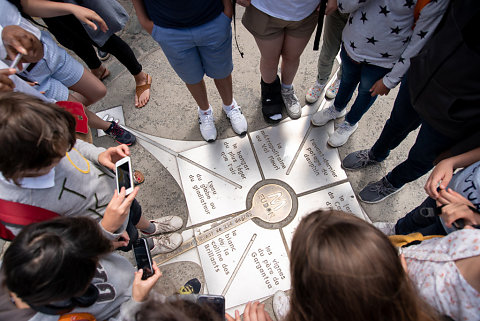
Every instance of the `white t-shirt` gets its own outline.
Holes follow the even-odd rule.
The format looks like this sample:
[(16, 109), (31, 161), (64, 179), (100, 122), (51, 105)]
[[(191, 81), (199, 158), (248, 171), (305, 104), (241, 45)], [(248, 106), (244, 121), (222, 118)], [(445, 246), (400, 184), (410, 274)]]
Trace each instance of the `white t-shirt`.
[(320, 0), (252, 0), (251, 5), (263, 12), (273, 17), (288, 21), (299, 21), (309, 16), (317, 7), (318, 7)]

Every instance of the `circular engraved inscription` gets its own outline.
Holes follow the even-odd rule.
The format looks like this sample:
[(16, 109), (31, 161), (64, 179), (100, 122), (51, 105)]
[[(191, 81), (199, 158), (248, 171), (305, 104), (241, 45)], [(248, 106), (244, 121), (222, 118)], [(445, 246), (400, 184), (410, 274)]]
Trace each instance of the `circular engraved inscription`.
[(298, 205), (297, 198), (293, 190), (290, 186), (283, 182), (278, 180), (266, 180), (258, 183), (252, 187), (247, 197), (247, 208), (251, 208), (250, 212), (256, 217), (252, 219), (256, 224), (264, 228), (275, 229), (285, 226), (293, 219), (296, 213)]

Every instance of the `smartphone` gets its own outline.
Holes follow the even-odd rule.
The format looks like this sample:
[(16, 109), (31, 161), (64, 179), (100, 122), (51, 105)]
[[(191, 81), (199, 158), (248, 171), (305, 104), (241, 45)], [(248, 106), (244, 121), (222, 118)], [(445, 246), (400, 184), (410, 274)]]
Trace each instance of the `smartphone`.
[(145, 238), (138, 238), (133, 244), (134, 253), (138, 269), (143, 269), (142, 281), (150, 277), (154, 274), (153, 266), (153, 262), (151, 256), (149, 247)]
[(121, 187), (125, 187), (126, 195), (130, 194), (133, 191), (134, 187), (133, 173), (132, 168), (131, 161), (130, 157), (127, 156), (115, 163), (116, 169), (116, 177), (117, 189), (120, 193)]
[(198, 304), (202, 305), (206, 305), (210, 307), (212, 309), (220, 316), (221, 320), (225, 320), (225, 300), (224, 296), (218, 295), (213, 295), (201, 294), (203, 295), (198, 295), (197, 302)]

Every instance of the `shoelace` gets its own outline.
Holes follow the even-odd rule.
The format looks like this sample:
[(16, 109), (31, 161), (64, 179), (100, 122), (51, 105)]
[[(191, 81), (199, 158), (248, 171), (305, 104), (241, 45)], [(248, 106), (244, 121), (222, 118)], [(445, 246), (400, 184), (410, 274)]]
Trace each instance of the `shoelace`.
[(345, 122), (344, 122), (340, 124), (338, 128), (338, 132), (339, 134), (343, 134), (345, 132), (349, 131), (349, 130), (352, 126), (348, 124)]
[(369, 157), (369, 151), (367, 150), (363, 150), (356, 154), (356, 158), (357, 158), (364, 163), (369, 163), (367, 162), (371, 161)]
[(291, 88), (284, 92), (285, 95), (284, 96), (285, 100), (287, 100), (288, 105), (295, 105), (298, 100), (294, 93), (293, 88)]
[(370, 189), (373, 192), (378, 193), (382, 195), (387, 195), (396, 190), (395, 188), (386, 186), (384, 184), (383, 178), (382, 180), (373, 185)]
[(119, 126), (116, 124), (114, 124), (111, 129), (110, 132), (112, 135), (116, 136), (120, 136), (124, 133), (124, 129), (123, 129)]
[(201, 123), (204, 128), (209, 128), (214, 127), (214, 118), (212, 114), (208, 115), (200, 115), (200, 121)]
[(155, 245), (158, 246), (163, 246), (169, 249), (171, 249), (172, 248), (171, 241), (168, 235), (162, 235), (157, 237), (156, 238), (157, 241)]
[(236, 107), (238, 108), (235, 108), (230, 111), (229, 111), (228, 115), (227, 115), (229, 119), (233, 122), (241, 120), (242, 116), (243, 116), (241, 111), (240, 107)]

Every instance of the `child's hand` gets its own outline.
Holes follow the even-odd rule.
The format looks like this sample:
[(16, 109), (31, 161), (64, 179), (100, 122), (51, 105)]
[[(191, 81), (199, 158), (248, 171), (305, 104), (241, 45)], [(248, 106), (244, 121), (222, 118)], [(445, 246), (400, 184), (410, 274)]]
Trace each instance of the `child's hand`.
[(451, 203), (442, 207), (442, 213), (440, 216), (444, 222), (446, 226), (450, 228), (453, 222), (457, 221), (459, 219), (464, 219), (465, 226), (472, 225), (476, 225), (480, 224), (480, 215), (479, 215), (472, 211), (472, 209), (463, 203)]
[[(9, 59), (13, 61), (18, 53), (21, 53), (23, 56), (20, 62), (17, 66), (18, 69), (21, 70), (21, 63), (29, 63), (36, 62), (43, 58), (44, 53), (43, 48), (43, 44), (31, 33), (18, 26), (14, 25), (10, 25), (3, 28), (2, 33), (2, 40), (4, 44)], [(0, 57), (2, 59), (5, 57)]]
[[(246, 307), (245, 308), (243, 316), (244, 316), (244, 321), (272, 321), (272, 320), (269, 314), (264, 309), (265, 305), (257, 301), (252, 304), (252, 302), (247, 303)], [(238, 310), (236, 310), (235, 313), (235, 319), (229, 315), (225, 314), (227, 321), (241, 321), (240, 315)]]
[(91, 29), (96, 30), (97, 30), (97, 25), (93, 22), (97, 22), (99, 24), (100, 28), (105, 33), (108, 29), (108, 27), (104, 20), (94, 11), (90, 9), (80, 6), (76, 5), (72, 5), (71, 11), (74, 16), (80, 21), (86, 23)]
[(122, 225), (124, 221), (128, 218), (130, 210), (131, 205), (137, 194), (139, 189), (138, 185), (134, 189), (132, 193), (125, 197), (125, 187), (122, 187), (120, 193), (116, 190), (115, 190), (114, 194), (105, 211), (105, 213), (101, 223), (104, 229), (112, 233), (116, 232)]
[(250, 6), (251, 0), (237, 0), (237, 4), (242, 5), (240, 6), (246, 7)]
[(98, 158), (98, 162), (102, 165), (112, 170), (115, 170), (115, 163), (119, 160), (125, 157), (130, 155), (129, 147), (127, 145), (123, 144), (115, 147), (111, 147), (109, 148), (105, 151), (99, 154)]
[(10, 75), (14, 75), (17, 71), (13, 68), (7, 68), (3, 69), (0, 69), (0, 92), (10, 92), (14, 90), (15, 86), (13, 82), (9, 77)]
[(440, 187), (440, 189), (446, 189), (453, 175), (454, 167), (453, 162), (451, 158), (447, 158), (439, 162), (435, 167), (431, 173), (424, 187), (425, 190), (430, 197), (437, 200), (438, 196), (437, 187)]
[(388, 95), (388, 94), (390, 90), (388, 87), (387, 88), (383, 82), (383, 79), (378, 79), (380, 80), (376, 81), (374, 85), (370, 88), (371, 96), (373, 97), (377, 95)]
[(154, 262), (152, 265), (154, 272), (152, 276), (145, 280), (142, 280), (143, 270), (141, 269), (136, 272), (135, 271), (135, 275), (132, 288), (132, 297), (134, 301), (138, 302), (142, 302), (146, 300), (151, 290), (156, 283), (162, 275), (161, 271)]
[(474, 206), (470, 201), (460, 194), (450, 188), (446, 189), (444, 189), (439, 191), (438, 196), (436, 200), (437, 201), (437, 205), (445, 205), (453, 203), (465, 204), (465, 205), (474, 207)]
[(125, 247), (128, 246), (130, 239), (130, 238), (127, 232), (125, 230), (117, 240), (112, 242), (114, 250), (115, 249), (117, 249), (121, 247)]

